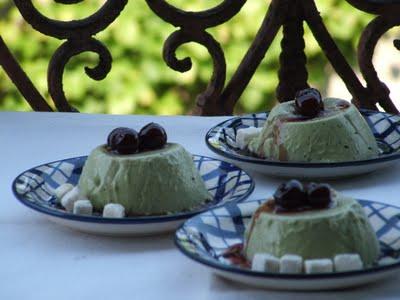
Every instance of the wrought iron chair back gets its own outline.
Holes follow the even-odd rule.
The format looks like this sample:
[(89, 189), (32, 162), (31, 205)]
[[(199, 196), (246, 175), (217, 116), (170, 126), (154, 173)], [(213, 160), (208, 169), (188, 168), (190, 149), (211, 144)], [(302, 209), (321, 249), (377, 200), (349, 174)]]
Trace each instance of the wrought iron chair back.
[[(213, 73), (206, 90), (197, 96), (195, 113), (199, 115), (225, 115), (233, 113), (234, 107), (263, 59), (281, 27), (283, 27), (283, 38), (281, 42), (279, 81), (276, 91), (278, 100), (282, 102), (292, 100), (297, 90), (308, 87), (303, 25), (305, 23), (309, 26), (315, 38), (336, 72), (341, 77), (352, 96), (352, 100), (358, 107), (377, 110), (377, 103), (387, 112), (399, 113), (389, 96), (390, 92), (386, 85), (380, 80), (372, 62), (375, 46), (384, 33), (396, 26), (400, 25), (400, 0), (345, 0), (356, 8), (376, 16), (364, 30), (359, 41), (357, 52), (361, 73), (366, 83), (365, 87), (361, 82), (337, 46), (323, 22), (314, 0), (271, 0), (264, 19), (254, 40), (231, 79), (226, 81), (226, 62), (224, 52), (217, 40), (206, 29), (223, 24), (240, 12), (247, 0), (224, 0), (216, 7), (198, 12), (185, 11), (173, 6), (164, 0), (146, 0), (147, 4), (156, 15), (177, 28), (164, 42), (163, 57), (169, 67), (179, 72), (186, 72), (192, 68), (191, 58), (177, 59), (176, 50), (185, 43), (194, 42), (205, 46), (213, 61)], [(63, 74), (67, 63), (74, 56), (87, 51), (98, 53), (99, 59), (97, 66), (93, 68), (85, 68), (86, 75), (95, 80), (103, 80), (111, 70), (112, 58), (110, 51), (94, 36), (101, 31), (106, 29), (122, 12), (129, 0), (107, 0), (99, 10), (85, 19), (74, 21), (61, 21), (50, 19), (40, 13), (34, 6), (31, 0), (13, 0), (16, 6), (26, 21), (36, 30), (44, 34), (64, 41), (51, 57), (47, 77), (49, 93), (58, 111), (70, 112), (78, 111), (70, 105), (63, 89)], [(50, 106), (32, 83), (0, 36), (0, 64), (21, 93), (35, 111), (52, 111)], [(54, 0), (63, 4), (75, 4), (84, 0)], [(400, 50), (400, 40), (394, 40), (394, 46)]]

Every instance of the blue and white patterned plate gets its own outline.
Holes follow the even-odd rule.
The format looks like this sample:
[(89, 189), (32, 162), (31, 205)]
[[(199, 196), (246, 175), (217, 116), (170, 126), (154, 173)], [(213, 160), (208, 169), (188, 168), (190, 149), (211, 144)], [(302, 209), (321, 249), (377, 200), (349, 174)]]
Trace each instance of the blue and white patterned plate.
[(117, 218), (104, 218), (100, 215), (86, 216), (70, 214), (57, 204), (52, 192), (63, 183), (70, 183), (77, 186), (87, 156), (72, 158), (44, 164), (28, 170), (17, 176), (12, 185), (13, 191), (18, 200), (27, 206), (39, 212), (46, 214), (51, 220), (78, 230), (94, 233), (112, 235), (139, 235), (160, 233), (174, 230), (186, 219), (198, 213), (215, 206), (230, 202), (240, 202), (250, 195), (254, 188), (254, 182), (248, 174), (234, 165), (209, 157), (194, 155), (193, 160), (203, 179), (208, 190), (212, 196), (212, 201), (195, 211), (181, 213), (170, 215)]
[(400, 271), (400, 207), (364, 200), (358, 200), (364, 208), (381, 244), (381, 256), (376, 266), (358, 271), (341, 272), (322, 274), (286, 274), (257, 272), (246, 268), (233, 265), (221, 255), (231, 246), (243, 242), (243, 234), (256, 208), (264, 201), (258, 200), (247, 201), (240, 203), (230, 203), (223, 206), (209, 210), (186, 221), (177, 231), (175, 235), (175, 244), (185, 255), (209, 268), (214, 272), (228, 279), (259, 287), (277, 289), (300, 290), (317, 290), (343, 288), (372, 282)]
[(248, 169), (274, 176), (297, 178), (334, 178), (343, 177), (368, 173), (393, 164), (394, 161), (399, 160), (400, 156), (400, 116), (386, 113), (367, 110), (361, 110), (360, 112), (366, 120), (376, 138), (378, 144), (381, 151), (378, 157), (366, 160), (334, 163), (312, 163), (290, 162), (282, 162), (274, 160), (262, 159), (248, 156), (241, 154), (236, 144), (236, 133), (238, 129), (244, 128), (252, 126), (257, 127), (262, 127), (268, 117), (268, 113), (262, 113), (247, 115), (230, 119), (221, 123), (210, 129), (205, 138), (207, 146), (214, 152), (228, 161), (236, 164), (240, 166), (244, 169)]

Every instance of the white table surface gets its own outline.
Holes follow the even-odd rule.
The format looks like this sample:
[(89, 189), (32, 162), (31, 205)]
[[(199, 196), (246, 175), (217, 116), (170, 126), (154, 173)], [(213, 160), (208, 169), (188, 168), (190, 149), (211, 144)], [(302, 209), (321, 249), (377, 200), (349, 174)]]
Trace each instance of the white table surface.
[[(319, 299), (400, 299), (400, 276), (386, 281), (360, 288), (342, 291), (304, 293), (261, 290), (229, 282), (214, 275), (207, 269), (183, 256), (173, 245), (172, 235), (144, 238), (108, 238), (79, 233), (49, 222), (41, 215), (18, 203), (11, 192), (11, 182), (21, 172), (36, 165), (64, 158), (85, 155), (95, 146), (104, 142), (111, 129), (122, 125), (139, 129), (148, 122), (155, 121), (165, 126), (171, 141), (180, 143), (193, 153), (211, 156), (215, 156), (204, 144), (204, 135), (211, 126), (222, 121), (227, 117), (182, 117), (124, 116), (51, 113), (27, 113), (1, 112), (0, 117), (0, 278), (0, 300), (19, 299), (69, 299), (236, 299)], [(400, 205), (400, 168), (398, 164), (391, 168), (361, 177), (330, 182), (336, 188), (356, 197)], [(264, 198), (271, 193), (281, 180), (255, 174), (256, 188), (251, 198)]]

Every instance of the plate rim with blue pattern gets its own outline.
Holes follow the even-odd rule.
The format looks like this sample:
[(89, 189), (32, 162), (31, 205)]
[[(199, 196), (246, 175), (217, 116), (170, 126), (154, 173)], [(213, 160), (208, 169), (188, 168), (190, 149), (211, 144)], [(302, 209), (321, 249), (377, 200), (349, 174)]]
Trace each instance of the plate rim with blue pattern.
[[(384, 145), (387, 153), (380, 154), (378, 157), (364, 160), (360, 160), (337, 162), (292, 162), (258, 158), (237, 153), (235, 148), (227, 143), (225, 130), (230, 127), (233, 123), (241, 123), (241, 120), (246, 120), (253, 121), (256, 126), (260, 122), (265, 122), (269, 112), (263, 112), (233, 117), (218, 124), (209, 129), (205, 137), (205, 142), (209, 149), (215, 153), (230, 160), (235, 161), (259, 165), (263, 165), (279, 167), (302, 168), (332, 168), (367, 165), (386, 162), (400, 159), (400, 121), (400, 115), (391, 114), (383, 112), (364, 109), (359, 110), (372, 130), (380, 148)], [(390, 130), (397, 133), (399, 138), (390, 144), (384, 141)], [(385, 120), (389, 122), (389, 127), (379, 134), (376, 129), (376, 125)], [(378, 121), (372, 121), (371, 116), (382, 116)], [(399, 120), (395, 121), (390, 120), (394, 117), (398, 118)], [(391, 146), (395, 144), (399, 144), (396, 149)], [(236, 126), (233, 133), (236, 135)], [(218, 137), (222, 134), (225, 138)], [(218, 143), (219, 147), (214, 144)]]
[[(247, 187), (236, 197), (231, 200), (224, 201), (215, 199), (209, 203), (203, 204), (201, 208), (191, 211), (172, 214), (162, 215), (141, 216), (118, 218), (106, 218), (99, 215), (79, 215), (67, 212), (63, 208), (59, 207), (55, 204), (55, 196), (50, 194), (50, 191), (46, 190), (47, 197), (51, 197), (46, 201), (51, 201), (50, 204), (42, 199), (37, 200), (33, 202), (27, 199), (27, 196), (22, 194), (18, 187), (19, 183), (26, 174), (34, 174), (39, 172), (38, 169), (46, 167), (58, 170), (50, 165), (59, 164), (66, 162), (70, 163), (75, 160), (80, 163), (77, 169), (81, 171), (84, 163), (88, 156), (86, 155), (57, 160), (51, 162), (43, 163), (22, 172), (12, 181), (12, 191), (17, 200), (26, 206), (34, 210), (49, 216), (69, 220), (90, 223), (113, 224), (123, 225), (136, 224), (144, 224), (170, 222), (184, 220), (209, 209), (223, 205), (227, 202), (239, 202), (243, 201), (254, 191), (255, 185), (254, 179), (245, 171), (233, 164), (214, 158), (202, 155), (192, 154), (194, 162), (198, 159), (203, 163), (218, 162), (220, 165), (215, 169), (222, 173), (221, 166), (232, 168), (229, 172), (240, 172), (237, 176), (239, 178), (234, 187), (236, 188), (242, 186)], [(77, 173), (72, 180), (77, 182), (81, 173)], [(43, 181), (33, 188), (37, 188), (47, 183), (43, 178)], [(65, 176), (67, 182), (71, 182), (71, 177)], [(28, 182), (34, 179), (27, 177)], [(221, 182), (219, 176), (218, 185)], [(56, 185), (50, 188), (55, 189)], [(41, 176), (36, 174), (37, 178)]]
[[(389, 264), (374, 266), (360, 270), (347, 271), (343, 272), (322, 273), (316, 274), (299, 274), (277, 273), (255, 271), (237, 266), (223, 263), (215, 257), (218, 256), (212, 246), (210, 246), (204, 237), (207, 232), (198, 231), (202, 235), (196, 234), (196, 242), (188, 236), (194, 236), (192, 229), (188, 235), (185, 228), (195, 228), (195, 225), (190, 225), (208, 213), (212, 213), (217, 219), (217, 215), (213, 212), (223, 207), (236, 206), (232, 211), (241, 211), (236, 207), (238, 206), (256, 202), (260, 204), (266, 200), (247, 200), (240, 203), (228, 203), (222, 206), (214, 208), (193, 217), (184, 222), (175, 232), (174, 242), (179, 251), (187, 257), (201, 264), (219, 271), (227, 272), (233, 274), (243, 275), (252, 278), (299, 280), (299, 279), (306, 280), (347, 278), (354, 276), (371, 274), (398, 269), (400, 273), (400, 248), (392, 251), (396, 253), (396, 262)], [(388, 208), (393, 208), (397, 210), (397, 214), (386, 220), (385, 226), (396, 227), (400, 239), (400, 217), (396, 225), (391, 223), (392, 218), (400, 214), (400, 207), (393, 205), (375, 201), (356, 199), (363, 207), (375, 205), (382, 206), (378, 211)], [(190, 251), (185, 247), (184, 243), (189, 243), (194, 247), (199, 244), (206, 250), (209, 255), (205, 257), (204, 250), (194, 253)], [(236, 219), (243, 218), (242, 214), (230, 214), (231, 220)], [(367, 216), (370, 220), (376, 213)], [(387, 248), (387, 254), (391, 251)], [(381, 246), (384, 248), (389, 246)], [(223, 217), (227, 217), (225, 214)]]

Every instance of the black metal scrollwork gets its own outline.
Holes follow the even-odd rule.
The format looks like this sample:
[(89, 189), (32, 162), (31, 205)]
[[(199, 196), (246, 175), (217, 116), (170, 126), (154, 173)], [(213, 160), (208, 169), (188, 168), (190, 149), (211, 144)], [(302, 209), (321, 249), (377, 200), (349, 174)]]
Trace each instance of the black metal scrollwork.
[(97, 53), (99, 57), (99, 62), (97, 66), (93, 68), (84, 67), (86, 74), (91, 78), (95, 80), (101, 80), (105, 78), (111, 69), (112, 58), (107, 48), (101, 43), (93, 38), (88, 39), (83, 41), (69, 40), (56, 50), (49, 64), (48, 79), (49, 92), (53, 99), (59, 111), (77, 111), (68, 102), (68, 101), (63, 90), (63, 75), (65, 67), (69, 60), (72, 57), (88, 51)]
[(198, 108), (194, 113), (206, 115), (212, 115), (215, 111), (219, 111), (217, 99), (218, 100), (224, 86), (226, 75), (226, 66), (223, 51), (220, 46), (211, 35), (204, 31), (197, 32), (188, 34), (185, 30), (177, 30), (166, 40), (164, 47), (163, 56), (168, 66), (177, 71), (181, 72), (185, 72), (191, 69), (192, 63), (190, 58), (185, 58), (179, 61), (176, 57), (176, 50), (183, 44), (191, 42), (195, 42), (205, 46), (213, 59), (214, 71), (210, 82), (206, 90), (197, 97), (197, 104)]
[(205, 91), (198, 95), (196, 101), (197, 107), (194, 113), (205, 115), (213, 115), (227, 113), (221, 100), (221, 94), (224, 87), (226, 76), (226, 63), (223, 51), (219, 44), (205, 29), (219, 25), (227, 21), (237, 14), (245, 4), (246, 0), (226, 0), (216, 7), (203, 11), (195, 12), (184, 11), (171, 5), (163, 0), (146, 0), (150, 8), (162, 19), (180, 29), (171, 34), (164, 45), (164, 59), (169, 67), (180, 72), (185, 72), (191, 69), (192, 64), (190, 58), (186, 58), (180, 61), (176, 57), (176, 50), (182, 45), (189, 42), (196, 42), (206, 47), (213, 60), (213, 73), (210, 82)]
[(279, 84), (276, 91), (277, 97), (279, 101), (285, 101), (294, 99), (296, 92), (309, 87), (307, 82), (308, 78), (308, 73), (306, 67), (307, 58), (304, 52), (305, 47), (303, 21), (304, 15), (301, 6), (301, 0), (295, 0), (292, 5), (288, 7), (288, 12), (286, 15), (286, 19), (283, 24), (283, 37), (281, 43), (282, 51), (280, 55), (280, 69), (278, 73), (279, 79)]
[[(361, 72), (367, 84), (368, 96), (368, 101), (376, 108), (375, 104), (378, 103), (388, 112), (397, 113), (399, 112), (390, 97), (390, 92), (387, 86), (380, 79), (373, 64), (373, 56), (375, 48), (382, 36), (392, 28), (400, 25), (400, 1), (390, 0), (379, 2), (368, 0), (346, 0), (351, 4), (359, 9), (374, 14), (379, 15), (369, 23), (362, 33), (358, 46), (358, 60)], [(394, 41), (394, 45), (396, 46), (396, 41)]]
[[(31, 0), (14, 0), (15, 4), (26, 21), (36, 30), (46, 35), (61, 39), (79, 39), (91, 36), (103, 30), (111, 24), (119, 15), (129, 0), (120, 0), (116, 1), (110, 0), (104, 3), (100, 9), (92, 15), (84, 19), (71, 21), (62, 21), (50, 19), (43, 15), (36, 9)], [(65, 4), (72, 4), (84, 1), (82, 0), (78, 1), (58, 0), (58, 2)]]
[[(66, 64), (72, 57), (88, 51), (94, 52), (99, 55), (99, 63), (95, 68), (91, 69), (86, 67), (85, 70), (88, 76), (95, 80), (100, 80), (106, 77), (111, 68), (112, 57), (106, 47), (98, 41), (91, 37), (108, 27), (119, 15), (129, 0), (122, 0), (116, 1), (110, 0), (106, 1), (100, 9), (92, 15), (84, 19), (71, 21), (59, 21), (48, 18), (40, 13), (34, 6), (31, 0), (14, 0), (15, 4), (26, 21), (36, 30), (46, 35), (59, 39), (66, 39), (68, 40), (55, 51), (48, 68), (48, 84), (49, 92), (56, 106), (59, 111), (77, 111), (67, 101), (63, 88), (62, 79)], [(56, 2), (64, 4), (76, 4), (84, 0), (55, 0)]]
[[(226, 62), (223, 50), (218, 42), (206, 29), (225, 23), (240, 12), (247, 0), (221, 0), (220, 4), (210, 9), (196, 12), (182, 10), (172, 5), (165, 0), (145, 0), (151, 10), (164, 21), (179, 28), (166, 39), (163, 49), (163, 57), (168, 66), (179, 72), (186, 72), (192, 68), (191, 58), (177, 59), (176, 50), (184, 44), (192, 42), (202, 45), (207, 49), (213, 61), (213, 73), (206, 89), (197, 97), (195, 114), (210, 115), (232, 114), (234, 106), (249, 83), (281, 27), (283, 27), (283, 38), (281, 43), (280, 68), (278, 73), (280, 82), (277, 88), (278, 101), (286, 101), (292, 99), (296, 90), (307, 87), (308, 74), (306, 67), (306, 57), (304, 52), (303, 23), (307, 23), (325, 55), (352, 95), (354, 103), (359, 107), (377, 109), (377, 102), (388, 112), (397, 113), (397, 109), (390, 98), (388, 88), (381, 82), (372, 62), (372, 58), (376, 45), (383, 34), (393, 27), (400, 25), (400, 0), (345, 0), (361, 11), (378, 15), (363, 31), (358, 47), (358, 59), (361, 71), (367, 85), (363, 85), (335, 43), (324, 23), (313, 0), (271, 0), (267, 12), (258, 32), (239, 66), (226, 86)], [(95, 80), (102, 80), (111, 70), (112, 57), (107, 48), (92, 36), (105, 29), (116, 19), (129, 0), (108, 0), (92, 15), (84, 19), (71, 21), (61, 21), (50, 19), (40, 13), (34, 6), (31, 0), (14, 0), (15, 4), (25, 19), (36, 30), (46, 35), (66, 41), (55, 51), (48, 68), (48, 80), (49, 92), (58, 110), (63, 111), (75, 111), (68, 101), (63, 90), (62, 79), (66, 64), (72, 57), (88, 51), (97, 53), (99, 57), (98, 65), (92, 69), (85, 67), (86, 75)], [(33, 85), (9, 50), (0, 35), (0, 64), (24, 96), (35, 110), (49, 111), (52, 109)], [(85, 0), (53, 0), (62, 4), (75, 4)], [(394, 46), (400, 50), (400, 40), (394, 40)]]

